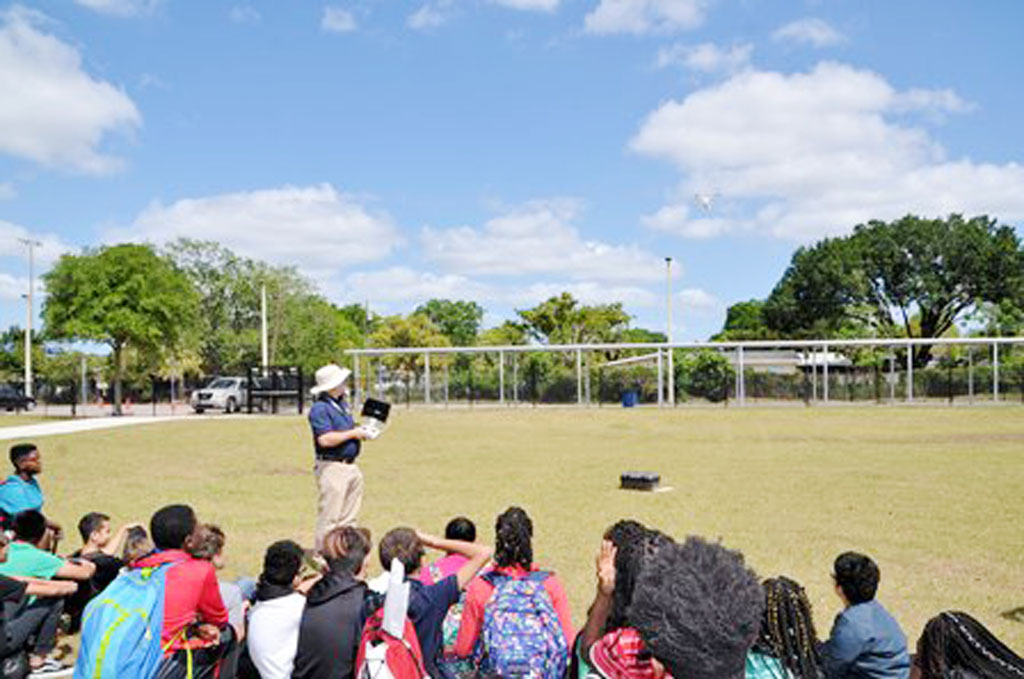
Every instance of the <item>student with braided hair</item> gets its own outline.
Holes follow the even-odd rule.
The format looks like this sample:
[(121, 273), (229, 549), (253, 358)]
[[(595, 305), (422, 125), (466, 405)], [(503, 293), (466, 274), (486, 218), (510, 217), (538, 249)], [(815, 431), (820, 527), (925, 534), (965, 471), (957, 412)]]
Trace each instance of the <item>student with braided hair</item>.
[(765, 606), (758, 638), (747, 660), (746, 679), (820, 679), (823, 675), (810, 602), (803, 587), (796, 582), (783, 576), (764, 580), (762, 584), (765, 597)]
[(1005, 645), (978, 621), (968, 614), (957, 611), (946, 611), (933, 618), (927, 623), (917, 644), (917, 653), (911, 673), (911, 679), (1024, 679), (1024, 660)]
[(523, 508), (512, 506), (496, 518), (494, 569), (475, 579), (469, 585), (454, 653), (460, 657), (477, 656), (483, 675), (562, 677), (574, 637), (568, 600), (563, 584), (555, 573), (539, 569), (533, 561), (533, 523)]
[(631, 626), (629, 616), (636, 580), (646, 559), (662, 546), (672, 543), (670, 538), (633, 520), (621, 520), (606, 531), (596, 561), (597, 592), (588, 612), (587, 622), (578, 636), (575, 658), (578, 662), (576, 676), (585, 676), (589, 671), (607, 679), (648, 679), (654, 675), (650, 655), (636, 629)]

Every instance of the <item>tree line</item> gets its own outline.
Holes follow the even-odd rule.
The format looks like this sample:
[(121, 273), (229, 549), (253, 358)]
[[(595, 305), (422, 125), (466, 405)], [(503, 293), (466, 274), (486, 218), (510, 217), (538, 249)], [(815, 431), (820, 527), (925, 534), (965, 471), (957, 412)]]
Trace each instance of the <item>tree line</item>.
[[(123, 381), (138, 383), (150, 376), (239, 374), (261, 362), (260, 319), (262, 290), (266, 291), (269, 322), (268, 348), (270, 364), (301, 366), (307, 373), (329, 361), (338, 361), (343, 349), (371, 346), (444, 346), (651, 342), (665, 341), (664, 333), (633, 327), (622, 303), (585, 305), (567, 292), (550, 298), (495, 327), (482, 328), (484, 309), (475, 301), (432, 299), (404, 315), (381, 316), (362, 304), (334, 305), (293, 267), (276, 266), (239, 255), (215, 242), (181, 239), (158, 249), (148, 244), (118, 244), (64, 255), (44, 277), (47, 294), (42, 310), (43, 328), (33, 343), (34, 366), (50, 381), (74, 380), (83, 354), (58, 348), (65, 342), (106, 344), (110, 356), (89, 356), (90, 370), (106, 372), (114, 386), (113, 402), (120, 404)], [(956, 331), (956, 322), (972, 316), (987, 333), (1016, 334), (1024, 327), (1024, 251), (1015, 229), (983, 216), (967, 219), (955, 214), (941, 220), (909, 216), (890, 222), (873, 221), (857, 226), (849, 236), (829, 238), (796, 250), (783, 276), (765, 298), (737, 303), (728, 309), (723, 329), (712, 340), (860, 337), (939, 337)], [(13, 327), (0, 337), (0, 370), (16, 380), (23, 358), (23, 335)], [(573, 358), (537, 354), (523, 368), (535, 378), (567, 367)], [(422, 356), (388, 356), (386, 365), (409, 379), (422, 367)], [(458, 374), (473, 370), (473, 361), (493, 362), (493, 358), (461, 356), (450, 359)], [(931, 346), (917, 348), (914, 361), (922, 366), (932, 359)], [(623, 357), (622, 351), (606, 351), (593, 359), (601, 362)]]

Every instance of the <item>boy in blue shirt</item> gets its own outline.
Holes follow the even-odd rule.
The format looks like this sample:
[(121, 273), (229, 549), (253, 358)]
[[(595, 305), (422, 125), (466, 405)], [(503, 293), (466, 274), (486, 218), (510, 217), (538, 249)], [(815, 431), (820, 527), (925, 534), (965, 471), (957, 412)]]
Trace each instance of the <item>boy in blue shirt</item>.
[(877, 564), (868, 556), (853, 552), (845, 552), (835, 559), (833, 576), (837, 594), (845, 605), (844, 610), (837, 616), (829, 638), (821, 647), (823, 665), (828, 679), (908, 679), (910, 671), (910, 659), (905, 636), (896, 620), (875, 599), (880, 576)]

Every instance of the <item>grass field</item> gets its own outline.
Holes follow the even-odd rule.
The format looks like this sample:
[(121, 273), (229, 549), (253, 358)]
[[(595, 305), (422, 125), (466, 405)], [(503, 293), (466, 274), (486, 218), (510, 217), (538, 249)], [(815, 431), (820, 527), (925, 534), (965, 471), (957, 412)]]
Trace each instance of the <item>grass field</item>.
[[(678, 537), (697, 532), (741, 550), (761, 576), (786, 574), (805, 584), (814, 603), (819, 634), (826, 636), (837, 607), (829, 576), (832, 558), (846, 548), (873, 554), (882, 568), (881, 600), (895, 613), (913, 643), (927, 617), (951, 607), (971, 611), (1018, 651), (1024, 651), (1024, 408), (735, 409), (656, 411), (544, 409), (455, 411), (396, 410), (389, 430), (379, 440), (367, 443), (361, 462), (368, 488), (362, 518), (377, 539), (390, 527), (407, 524), (438, 532), (449, 517), (464, 513), (476, 521), (485, 540), (493, 537), (493, 516), (511, 504), (521, 504), (534, 516), (536, 559), (565, 578), (577, 624), (581, 624), (593, 591), (593, 557), (604, 528), (621, 517), (633, 517)], [(42, 439), (48, 510), (69, 529), (85, 510), (104, 510), (120, 521), (145, 518), (165, 502), (184, 501), (227, 530), (230, 573), (256, 573), (264, 546), (286, 535), (310, 543), (315, 509), (309, 430), (299, 417), (239, 419), (199, 419)], [(619, 472), (630, 469), (658, 470), (671, 492), (651, 494), (616, 490)]]

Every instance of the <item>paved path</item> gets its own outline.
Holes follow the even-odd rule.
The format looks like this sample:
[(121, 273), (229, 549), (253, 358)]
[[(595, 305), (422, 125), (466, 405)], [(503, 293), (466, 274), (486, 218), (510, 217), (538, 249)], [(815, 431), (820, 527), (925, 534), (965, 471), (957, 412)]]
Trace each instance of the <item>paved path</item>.
[[(0, 427), (0, 440), (23, 439), (37, 438), (46, 436), (67, 434), (106, 429), (117, 428), (169, 421), (182, 420), (181, 416), (128, 416), (124, 417), (85, 418), (7, 427)], [(193, 420), (204, 420), (209, 418), (189, 418)]]

